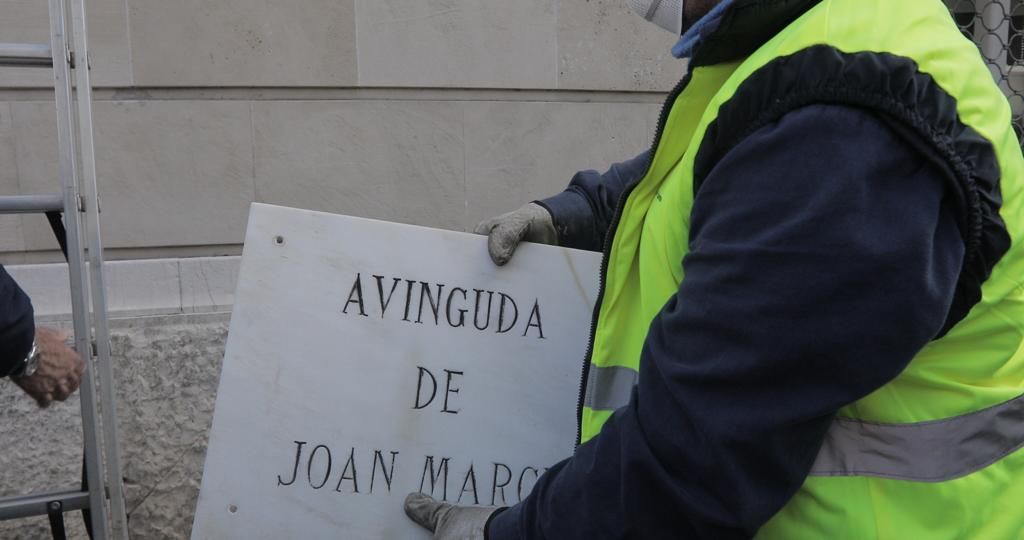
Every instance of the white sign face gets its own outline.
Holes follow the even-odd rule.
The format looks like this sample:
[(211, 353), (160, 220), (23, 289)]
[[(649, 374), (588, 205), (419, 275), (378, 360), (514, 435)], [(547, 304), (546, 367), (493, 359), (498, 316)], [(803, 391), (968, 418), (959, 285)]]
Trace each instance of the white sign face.
[(488, 259), (485, 237), (258, 204), (251, 212), (192, 538), (281, 538), (426, 539), (430, 537), (405, 517), (401, 502), (409, 492), (420, 491), (453, 503), (504, 506), (524, 499), (545, 469), (572, 454), (576, 432), (576, 406), (600, 263), (598, 254), (524, 243), (508, 265), (499, 269)]

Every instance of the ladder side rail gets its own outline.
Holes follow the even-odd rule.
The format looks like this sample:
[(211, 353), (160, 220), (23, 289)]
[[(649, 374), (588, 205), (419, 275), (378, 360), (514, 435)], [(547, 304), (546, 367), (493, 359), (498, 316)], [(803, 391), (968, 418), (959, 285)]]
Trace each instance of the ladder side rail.
[(106, 291), (106, 284), (95, 157), (92, 105), (92, 91), (88, 49), (88, 34), (84, 0), (73, 0), (80, 16), (74, 19), (77, 63), (75, 68), (80, 154), (80, 183), (81, 193), (85, 200), (85, 223), (84, 231), (87, 241), (91, 285), (92, 321), (96, 345), (96, 360), (99, 382), (107, 482), (110, 500), (110, 516), (112, 528), (112, 538), (128, 540), (127, 520), (123, 490), (121, 459), (119, 445), (113, 371)]
[(94, 363), (92, 359), (91, 330), (88, 313), (89, 304), (81, 227), (80, 198), (78, 187), (78, 167), (74, 134), (74, 120), (69, 60), (68, 23), (69, 16), (67, 3), (62, 0), (49, 0), (51, 48), (55, 52), (53, 62), (57, 116), (60, 175), (63, 183), (65, 218), (67, 233), (69, 274), (76, 350), (86, 359), (87, 366), (79, 391), (81, 404), (83, 432), (93, 533), (94, 539), (109, 539), (106, 502), (103, 486), (103, 457), (99, 449), (100, 433), (97, 407)]

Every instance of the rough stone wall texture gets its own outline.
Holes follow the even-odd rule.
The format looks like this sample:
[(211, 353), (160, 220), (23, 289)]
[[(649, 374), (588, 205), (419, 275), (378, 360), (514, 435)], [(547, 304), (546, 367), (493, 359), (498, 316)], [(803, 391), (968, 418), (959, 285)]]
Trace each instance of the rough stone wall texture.
[[(227, 314), (206, 314), (132, 318), (115, 321), (112, 338), (125, 492), (131, 535), (139, 539), (188, 538), (194, 513), (228, 325)], [(4, 450), (0, 455), (0, 495), (76, 488), (81, 475), (82, 441), (77, 398), (41, 411), (17, 387), (5, 380), (0, 385), (0, 436)], [(50, 537), (45, 517), (0, 522), (0, 538), (44, 539)], [(70, 538), (86, 538), (79, 512), (66, 516)]]

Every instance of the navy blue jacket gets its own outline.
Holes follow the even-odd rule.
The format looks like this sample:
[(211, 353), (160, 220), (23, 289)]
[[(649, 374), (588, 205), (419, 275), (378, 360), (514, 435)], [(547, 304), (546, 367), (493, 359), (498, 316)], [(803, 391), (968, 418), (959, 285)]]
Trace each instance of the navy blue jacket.
[[(815, 105), (796, 110), (747, 137), (719, 162), (698, 191), (692, 209), (689, 254), (684, 258), (685, 280), (651, 324), (641, 357), (639, 384), (629, 404), (615, 413), (598, 436), (577, 448), (574, 456), (548, 470), (525, 501), (491, 518), (489, 539), (702, 538), (750, 538), (802, 486), (837, 409), (867, 395), (895, 377), (943, 327), (963, 261), (964, 247), (949, 189), (952, 172), (912, 134), (865, 110), (835, 105)], [(578, 172), (566, 192), (542, 202), (553, 214), (562, 245), (600, 250), (620, 194), (646, 170), (646, 155), (600, 173)]]
[(33, 315), (33, 309), (29, 298), (7, 272), (0, 265), (0, 377), (5, 377), (21, 367), (22, 363), (30, 351), (35, 329)]

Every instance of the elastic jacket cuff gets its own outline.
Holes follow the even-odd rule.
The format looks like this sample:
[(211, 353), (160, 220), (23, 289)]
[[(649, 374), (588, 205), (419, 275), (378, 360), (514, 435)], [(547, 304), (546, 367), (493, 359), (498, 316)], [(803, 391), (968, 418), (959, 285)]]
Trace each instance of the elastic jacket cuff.
[(493, 513), (489, 518), (485, 526), (485, 540), (517, 540), (521, 538), (521, 531), (519, 526), (520, 520), (520, 505), (517, 506), (500, 508)]
[(545, 208), (551, 215), (558, 239), (558, 245), (565, 247), (595, 251), (599, 251), (602, 246), (602, 239), (595, 234), (593, 209), (582, 195), (571, 190), (567, 190), (555, 196), (533, 202)]

